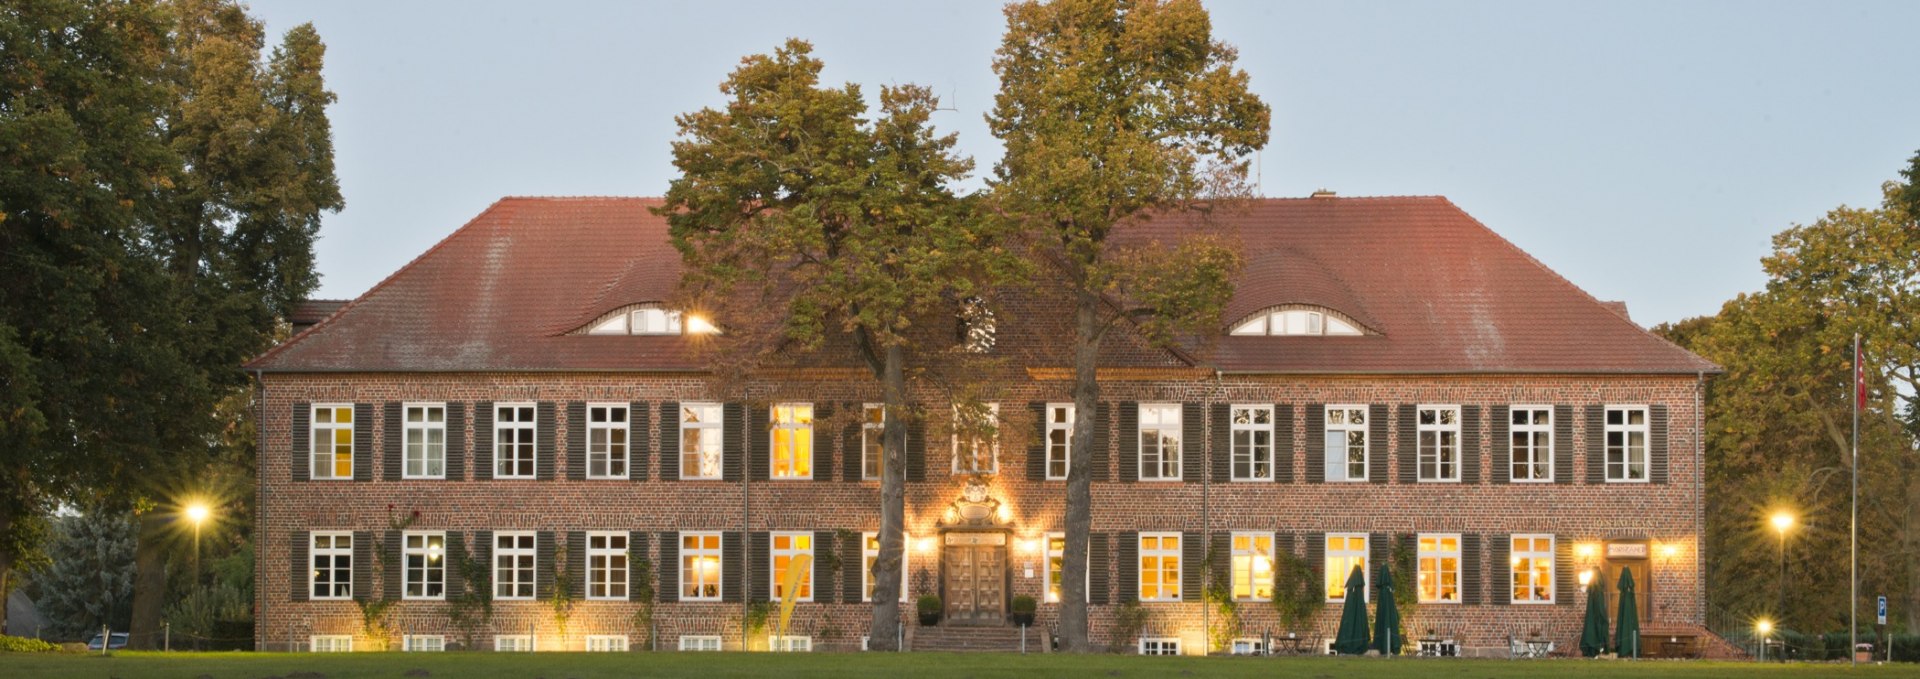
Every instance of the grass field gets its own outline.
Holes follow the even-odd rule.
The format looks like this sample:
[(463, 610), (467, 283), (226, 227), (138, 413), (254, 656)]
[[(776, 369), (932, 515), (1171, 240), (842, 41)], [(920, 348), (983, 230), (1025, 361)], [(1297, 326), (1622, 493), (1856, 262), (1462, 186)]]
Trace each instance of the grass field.
[(120, 652), (111, 657), (44, 654), (0, 654), (0, 677), (35, 678), (210, 679), (411, 679), (425, 677), (457, 679), (584, 679), (622, 677), (898, 677), (958, 678), (1109, 677), (1299, 677), (1307, 679), (1350, 677), (1426, 679), (1500, 679), (1524, 677), (1806, 679), (1825, 677), (1920, 677), (1920, 666), (1772, 665), (1686, 661), (1496, 660), (1336, 658), (1164, 658), (1101, 655), (1090, 656), (989, 654), (779, 654), (756, 653), (514, 654), (474, 653), (413, 654), (155, 653)]

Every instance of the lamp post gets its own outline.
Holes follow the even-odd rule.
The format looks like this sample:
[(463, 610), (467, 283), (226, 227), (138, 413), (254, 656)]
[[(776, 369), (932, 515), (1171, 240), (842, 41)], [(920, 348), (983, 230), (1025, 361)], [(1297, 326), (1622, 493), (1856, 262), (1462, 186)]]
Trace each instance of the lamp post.
[(1780, 565), (1778, 584), (1779, 592), (1779, 598), (1778, 615), (1784, 616), (1786, 608), (1786, 564), (1785, 539), (1787, 532), (1795, 523), (1795, 516), (1785, 511), (1778, 511), (1771, 517), (1770, 522), (1778, 535), (1779, 543)]
[(197, 586), (200, 576), (200, 534), (202, 525), (210, 515), (210, 508), (202, 502), (194, 501), (185, 507), (184, 514), (193, 526), (193, 575)]
[(1756, 630), (1761, 636), (1760, 662), (1766, 662), (1766, 648), (1770, 640), (1770, 633), (1773, 628), (1772, 622), (1766, 619), (1762, 619), (1756, 623)]

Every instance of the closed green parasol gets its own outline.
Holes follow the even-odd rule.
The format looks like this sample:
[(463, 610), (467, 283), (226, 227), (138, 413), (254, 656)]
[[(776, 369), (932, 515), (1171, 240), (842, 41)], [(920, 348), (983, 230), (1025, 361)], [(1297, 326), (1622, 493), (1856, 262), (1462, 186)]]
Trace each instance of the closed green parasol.
[(1361, 566), (1355, 565), (1345, 585), (1344, 603), (1339, 625), (1333, 646), (1334, 652), (1344, 655), (1360, 655), (1365, 653), (1370, 646), (1368, 618), (1365, 604), (1366, 592), (1365, 576)]
[(1580, 650), (1585, 657), (1595, 657), (1607, 651), (1609, 643), (1608, 632), (1608, 618), (1605, 610), (1604, 581), (1600, 579), (1595, 581), (1589, 586), (1583, 631), (1580, 640)]
[(1630, 570), (1623, 570), (1618, 586), (1619, 610), (1617, 619), (1616, 640), (1618, 644), (1618, 654), (1622, 657), (1640, 658), (1640, 631), (1634, 585)]
[(1378, 592), (1373, 641), (1370, 646), (1385, 656), (1397, 655), (1404, 644), (1404, 635), (1401, 630), (1401, 622), (1395, 599), (1395, 588), (1389, 565), (1384, 563), (1379, 568), (1376, 588)]

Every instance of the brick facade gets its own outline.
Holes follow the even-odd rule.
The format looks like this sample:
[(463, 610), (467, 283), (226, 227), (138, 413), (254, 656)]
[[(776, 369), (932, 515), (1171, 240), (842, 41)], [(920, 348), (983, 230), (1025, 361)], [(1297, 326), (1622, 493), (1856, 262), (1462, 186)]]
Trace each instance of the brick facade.
[[(1437, 629), (1481, 650), (1505, 647), (1507, 636), (1538, 631), (1568, 647), (1578, 635), (1585, 597), (1564, 585), (1554, 605), (1496, 603), (1507, 573), (1494, 559), (1507, 533), (1549, 533), (1561, 540), (1557, 579), (1599, 563), (1571, 548), (1636, 538), (1650, 541), (1650, 603), (1643, 620), (1695, 626), (1703, 623), (1701, 381), (1696, 375), (1392, 375), (1344, 376), (1221, 375), (1199, 370), (1161, 370), (1103, 380), (1102, 401), (1112, 404), (1094, 489), (1093, 532), (1106, 536), (1096, 579), (1093, 638), (1103, 644), (1112, 634), (1112, 608), (1126, 598), (1121, 538), (1136, 531), (1178, 531), (1202, 535), (1240, 530), (1275, 531), (1281, 548), (1306, 556), (1324, 532), (1359, 532), (1382, 536), (1437, 532), (1469, 534), (1465, 590), (1480, 603), (1418, 605), (1407, 629)], [(729, 541), (767, 531), (870, 531), (877, 528), (878, 481), (843, 481), (844, 430), (859, 403), (878, 399), (870, 379), (792, 381), (755, 385), (747, 399), (714, 394), (699, 374), (623, 373), (273, 373), (261, 375), (256, 641), (262, 649), (302, 648), (311, 634), (355, 634), (357, 649), (383, 645), (361, 634), (359, 612), (353, 602), (297, 600), (296, 537), (315, 530), (386, 532), (390, 515), (420, 514), (412, 529), (460, 532), (471, 547), (475, 531), (550, 530), (562, 541), (575, 530), (637, 531), (652, 537), (640, 549), (661, 570), (662, 531), (725, 530)], [(751, 414), (777, 400), (835, 406), (815, 427), (817, 480), (761, 480), (765, 462), (749, 465), (738, 481), (680, 481), (661, 447), (678, 423), (660, 413), (660, 403), (696, 400), (742, 403)], [(998, 473), (988, 478), (989, 494), (1007, 508), (1009, 595), (1043, 596), (1045, 533), (1061, 530), (1065, 483), (1030, 480), (1031, 403), (1070, 401), (1058, 370), (1002, 375), (997, 395), (1003, 419)], [(947, 408), (933, 394), (922, 394), (931, 416), (918, 439), (925, 477), (907, 484), (909, 593), (939, 593), (939, 550), (928, 551), (970, 476), (948, 474), (951, 449), (938, 421)], [(1309, 461), (1314, 404), (1383, 405), (1382, 483), (1323, 483)], [(489, 480), (476, 463), (475, 403), (509, 401), (552, 404), (551, 450), (543, 446), (538, 480)], [(1495, 435), (1494, 409), (1512, 404), (1568, 405), (1570, 445), (1555, 445), (1573, 456), (1559, 484), (1515, 484), (1494, 473), (1507, 448)], [(388, 457), (400, 449), (383, 413), (391, 402), (465, 403), (464, 416), (450, 432), (461, 478), (390, 481)], [(1187, 464), (1204, 465), (1178, 482), (1128, 481), (1121, 413), (1140, 402), (1195, 404), (1203, 422), (1186, 421)], [(582, 650), (587, 634), (624, 634), (644, 648), (629, 601), (577, 601), (563, 635), (547, 601), (499, 602), (483, 649), (495, 634), (537, 634), (541, 650)], [(1652, 483), (1591, 483), (1589, 405), (1650, 405), (1657, 463)], [(633, 437), (636, 480), (575, 480), (575, 401), (645, 403), (649, 414)], [(294, 419), (305, 403), (365, 405), (354, 480), (295, 480)], [(1277, 482), (1222, 482), (1214, 404), (1276, 403), (1283, 413)], [(1460, 483), (1408, 483), (1403, 404), (1458, 404), (1479, 415), (1465, 419), (1466, 478)], [(656, 609), (656, 639), (669, 650), (681, 635), (720, 635), (729, 649), (740, 647), (748, 603), (767, 594), (767, 553), (741, 550), (756, 582), (737, 602), (682, 603), (665, 590)], [(846, 602), (844, 578), (859, 578), (857, 560), (836, 572), (823, 565), (814, 603), (798, 604), (792, 628), (822, 649), (856, 649), (867, 628), (868, 604)], [(1189, 653), (1201, 646), (1203, 607), (1194, 591), (1183, 603), (1148, 603), (1147, 636), (1182, 636)], [(457, 642), (443, 603), (403, 601), (394, 608), (395, 634), (383, 642), (398, 649), (401, 634), (442, 634)], [(1266, 603), (1241, 603), (1239, 610), (1247, 636), (1286, 631)], [(1339, 607), (1330, 603), (1302, 633), (1331, 636)], [(1037, 628), (1051, 627), (1055, 606), (1042, 604)], [(356, 571), (356, 587), (388, 588)], [(1414, 573), (1395, 572), (1403, 587), (1413, 586)], [(724, 453), (742, 454), (765, 446), (741, 445)], [(1202, 564), (1186, 559), (1190, 583)], [(902, 615), (913, 635), (912, 605)], [(741, 585), (730, 571), (725, 587)]]

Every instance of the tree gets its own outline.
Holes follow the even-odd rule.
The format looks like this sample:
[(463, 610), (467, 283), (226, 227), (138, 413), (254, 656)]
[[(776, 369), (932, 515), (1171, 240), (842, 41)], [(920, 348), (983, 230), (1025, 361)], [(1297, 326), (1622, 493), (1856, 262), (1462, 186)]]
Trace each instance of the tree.
[[(1017, 2), (1006, 8), (1008, 28), (993, 65), (1002, 85), (988, 123), (1006, 149), (995, 169), (990, 199), (995, 211), (1030, 234), (1046, 270), (1070, 293), (1074, 312), (1072, 396), (1077, 413), (1094, 413), (1099, 397), (1098, 352), (1105, 335), (1120, 324), (1138, 328), (1162, 344), (1183, 333), (1215, 334), (1240, 258), (1225, 240), (1197, 234), (1176, 245), (1130, 244), (1114, 237), (1128, 222), (1192, 207), (1202, 198), (1230, 198), (1245, 193), (1246, 157), (1267, 142), (1269, 110), (1248, 88), (1248, 75), (1234, 68), (1236, 50), (1212, 38), (1210, 18), (1197, 0), (1061, 0)], [(1060, 634), (1070, 650), (1089, 651), (1085, 581), (1091, 504), (1089, 455), (1074, 454), (1069, 465)], [(1075, 419), (1071, 450), (1091, 450), (1094, 418), (1082, 416)]]
[(928, 123), (939, 102), (927, 88), (909, 85), (881, 88), (877, 115), (870, 120), (859, 86), (821, 87), (822, 61), (811, 57), (811, 45), (796, 38), (768, 55), (747, 56), (721, 87), (728, 105), (681, 115), (673, 162), (683, 175), (673, 181), (657, 214), (664, 215), (686, 266), (682, 284), (691, 308), (705, 308), (722, 320), (727, 336), (712, 345), (724, 369), (744, 374), (787, 359), (796, 351), (848, 351), (878, 380), (885, 408), (879, 556), (872, 572), (875, 584), (871, 645), (876, 651), (893, 647), (904, 549), (905, 450), (911, 379), (953, 349), (954, 336), (938, 332), (944, 317), (950, 325), (959, 301), (983, 295), (1017, 263), (998, 242), (989, 222), (972, 219), (967, 204), (949, 188), (973, 166), (953, 153), (954, 135), (937, 136)]
[(49, 623), (48, 634), (57, 639), (85, 639), (98, 632), (103, 625), (124, 632), (129, 617), (133, 575), (134, 525), (123, 513), (90, 511), (84, 514), (63, 516), (55, 521), (55, 535), (50, 547), (51, 565), (33, 579), (38, 605)]

